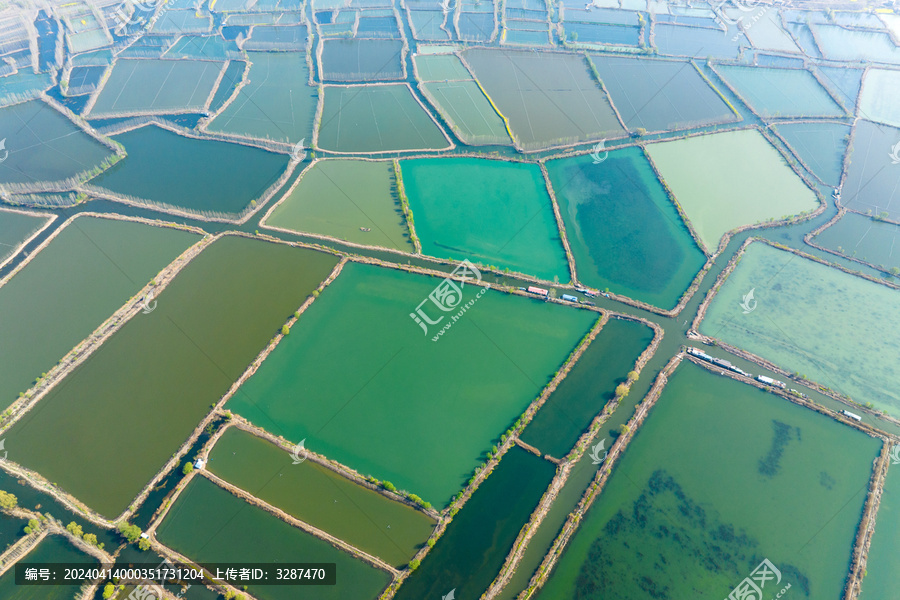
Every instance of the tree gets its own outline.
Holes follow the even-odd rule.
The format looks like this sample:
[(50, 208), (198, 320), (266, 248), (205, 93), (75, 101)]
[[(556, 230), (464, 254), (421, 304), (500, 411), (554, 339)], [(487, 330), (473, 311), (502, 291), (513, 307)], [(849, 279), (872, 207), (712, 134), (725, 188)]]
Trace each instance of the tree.
[(186, 475), (190, 474), (193, 470), (194, 468), (193, 464), (189, 461), (184, 464), (183, 469), (183, 474)]
[(420, 561), (417, 559), (413, 559), (409, 562), (409, 566), (410, 570), (416, 570), (420, 565)]
[(623, 397), (628, 394), (629, 390), (629, 386), (623, 383), (617, 386), (615, 392), (617, 396)]
[(639, 377), (639, 375), (637, 371), (632, 370), (628, 373), (627, 377), (630, 382), (636, 381)]
[(67, 531), (69, 531), (74, 536), (79, 538), (83, 537), (83, 531), (82, 527), (77, 524), (76, 522), (72, 521), (66, 527)]
[(619, 427), (619, 433), (622, 435), (626, 434), (630, 431), (630, 427), (626, 424), (621, 424)]
[(11, 509), (17, 507), (17, 500), (16, 496), (10, 493), (0, 490), (0, 508), (5, 509)]
[(289, 334), (290, 333), (290, 329), (288, 325), (286, 324), (282, 326), (281, 330), (281, 334), (285, 336)]
[(102, 597), (104, 600), (108, 600), (112, 597), (115, 592), (115, 586), (111, 583), (107, 583), (104, 587)]
[(151, 547), (151, 543), (149, 539), (145, 538), (141, 538), (138, 543), (138, 548), (142, 551), (146, 551), (150, 549)]
[(41, 527), (39, 519), (30, 519), (27, 526), (24, 529), (24, 533), (29, 534), (39, 531)]
[(382, 485), (383, 485), (383, 487), (389, 491), (393, 492), (396, 491), (396, 487), (389, 481), (384, 481)]
[(118, 527), (118, 531), (128, 542), (133, 543), (139, 539), (142, 532), (140, 528), (136, 525), (130, 525), (125, 522), (121, 522)]
[(93, 546), (97, 546), (97, 538), (95, 534), (88, 533), (83, 536), (84, 541)]

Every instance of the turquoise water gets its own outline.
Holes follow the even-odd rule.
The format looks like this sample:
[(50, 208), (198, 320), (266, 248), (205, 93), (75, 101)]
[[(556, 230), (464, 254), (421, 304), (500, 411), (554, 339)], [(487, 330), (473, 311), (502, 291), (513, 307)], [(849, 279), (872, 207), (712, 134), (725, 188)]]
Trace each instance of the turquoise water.
[(800, 158), (812, 171), (818, 177), (829, 186), (835, 187), (839, 185), (842, 173), (844, 156), (848, 145), (851, 127), (841, 123), (790, 123), (780, 124), (776, 127), (777, 131), (787, 142)]
[(900, 585), (900, 572), (897, 568), (897, 558), (900, 553), (900, 465), (892, 464), (889, 468), (879, 508), (876, 517), (876, 528), (869, 551), (866, 567), (866, 574), (863, 580), (859, 600), (878, 600), (890, 597)]

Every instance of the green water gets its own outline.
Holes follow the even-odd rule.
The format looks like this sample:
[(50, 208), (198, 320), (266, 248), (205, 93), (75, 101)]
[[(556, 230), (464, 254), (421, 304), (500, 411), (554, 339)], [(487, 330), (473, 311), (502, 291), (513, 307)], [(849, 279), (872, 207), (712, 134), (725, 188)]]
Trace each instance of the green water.
[(803, 117), (828, 116), (837, 117), (845, 115), (845, 111), (828, 93), (810, 72), (802, 69), (785, 69), (762, 67), (719, 65), (715, 68), (735, 89), (754, 111), (765, 117)]
[[(886, 410), (895, 417), (900, 416), (900, 366), (894, 358), (900, 342), (900, 292), (762, 244), (753, 244), (718, 293), (700, 326), (700, 331), (765, 358), (793, 372), (798, 372), (859, 402), (871, 402), (880, 410)], [(753, 312), (744, 315), (741, 306), (742, 299), (752, 288), (758, 305)]]
[[(595, 320), (597, 314), (492, 291), (477, 297), (478, 286), (466, 285), (459, 308), (474, 300), (474, 304), (454, 322), (458, 312), (442, 313), (427, 297), (442, 280), (351, 262), (325, 291), (227, 407), (258, 425), (294, 441), (305, 439), (307, 448), (415, 493), (435, 505), (443, 505), (462, 487), (489, 448), (533, 400)], [(431, 320), (447, 315), (425, 335), (410, 316), (424, 300), (421, 308)], [(453, 323), (440, 337), (438, 327)]]
[(884, 69), (870, 69), (865, 74), (859, 106), (860, 115), (867, 119), (878, 122), (900, 127), (900, 107), (896, 101), (892, 101), (900, 92), (900, 77), (896, 71)]
[(654, 331), (644, 325), (636, 322), (611, 319), (604, 327), (557, 389), (547, 401), (521, 435), (521, 439), (544, 453), (560, 459), (568, 453), (592, 420), (615, 395), (616, 386), (627, 381), (627, 375), (634, 367), (635, 361), (652, 340)]
[(249, 587), (248, 591), (260, 600), (303, 599), (322, 600), (353, 598), (375, 598), (390, 580), (389, 575), (355, 559), (325, 542), (284, 522), (263, 510), (248, 504), (202, 477), (196, 477), (178, 498), (156, 533), (160, 541), (188, 557), (202, 563), (303, 563), (337, 563), (337, 583), (333, 586), (300, 587), (271, 585)]
[(198, 112), (205, 108), (224, 66), (222, 62), (212, 62), (204, 60), (177, 60), (142, 59), (117, 61), (90, 111), (90, 118), (114, 117), (125, 113), (138, 112), (159, 112), (163, 113), (182, 112)]
[(47, 371), (72, 348), (89, 334), (178, 255), (198, 240), (198, 236), (180, 231), (115, 220), (81, 217), (74, 220), (22, 270), (0, 289), (0, 311), (5, 316), (0, 322), (0, 346), (4, 360), (0, 361), (0, 405), (5, 408), (22, 392), (31, 387), (36, 377)]
[(897, 183), (897, 166), (893, 162), (891, 151), (900, 140), (900, 128), (894, 128), (881, 125), (864, 120), (858, 120), (854, 128), (852, 147), (847, 173), (842, 189), (842, 204), (853, 210), (876, 215), (886, 212), (890, 218), (897, 220), (900, 216), (900, 187)]
[(4, 551), (11, 545), (24, 535), (23, 529), (27, 524), (26, 520), (11, 517), (3, 513), (0, 517), (0, 552)]
[(373, 39), (339, 38), (324, 40), (321, 60), (322, 68), (322, 76), (324, 80), (341, 82), (402, 79), (402, 56), (403, 42), (398, 39)]
[(405, 84), (394, 85), (326, 87), (324, 108), (318, 135), (318, 146), (332, 151), (348, 153), (356, 152), (363, 153), (425, 149), (443, 149), (448, 147), (449, 143), (435, 122), (417, 101)]
[(415, 221), (415, 229), (422, 242), (422, 252), (427, 255), (497, 266), (551, 280), (555, 277), (562, 282), (570, 281), (568, 266), (544, 180), (537, 165), (475, 158), (405, 160), (400, 163), (403, 181)]
[(286, 52), (246, 52), (250, 62), (249, 83), (240, 89), (235, 100), (206, 127), (210, 131), (235, 134), (294, 143), (305, 140), (307, 147), (311, 145), (313, 126), (318, 96), (317, 89), (308, 85), (309, 72), (304, 53)]
[(771, 218), (776, 219), (815, 209), (817, 204), (815, 195), (792, 170), (781, 155), (761, 134), (753, 129), (707, 135), (647, 145), (647, 150), (668, 185), (691, 221), (694, 229), (709, 252), (715, 252), (722, 237), (726, 232), (742, 225), (761, 223)]
[(433, 81), (456, 80), (471, 80), (472, 76), (465, 67), (457, 56), (453, 54), (444, 54), (442, 55), (416, 55), (413, 59), (419, 76), (419, 80), (425, 82)]
[(232, 60), (228, 64), (224, 73), (221, 81), (211, 101), (209, 110), (214, 112), (220, 110), (222, 106), (234, 93), (235, 89), (242, 78), (245, 71), (248, 67), (247, 62), (238, 60)]
[(328, 159), (318, 161), (304, 174), (297, 185), (266, 220), (266, 224), (296, 231), (327, 235), (359, 244), (380, 246), (411, 252), (413, 248), (397, 196), (393, 164), (389, 161), (378, 162), (346, 159)]
[(263, 194), (283, 173), (288, 163), (288, 156), (246, 146), (216, 141), (188, 138), (150, 124), (114, 137), (126, 148), (128, 156), (110, 170), (93, 179), (91, 183), (117, 193), (202, 212), (237, 213)]
[(539, 598), (582, 599), (602, 597), (633, 598), (724, 598), (767, 557), (784, 575), (779, 587), (770, 582), (763, 590), (768, 598), (790, 582), (792, 598), (840, 598), (849, 563), (852, 545), (866, 494), (871, 465), (880, 448), (880, 442), (841, 424), (752, 387), (710, 373), (691, 363), (683, 363), (670, 379), (665, 391), (621, 460), (603, 492), (584, 519)]
[(456, 130), (464, 142), (471, 145), (480, 144), (507, 144), (511, 142), (503, 121), (495, 111), (474, 80), (466, 81), (441, 81), (422, 84), (445, 119), (456, 126)]
[(453, 520), (419, 569), (405, 581), (396, 596), (397, 600), (418, 600), (426, 598), (439, 598), (454, 589), (457, 598), (478, 598), (497, 575), (522, 526), (526, 523), (555, 473), (555, 465), (514, 445)]
[(779, 124), (776, 129), (802, 161), (826, 184), (833, 187), (839, 185), (843, 167), (844, 154), (847, 148), (851, 127), (841, 123), (791, 123)]
[(106, 158), (112, 154), (111, 150), (82, 131), (64, 116), (43, 102), (36, 100), (0, 109), (0, 117), (6, 142), (7, 157), (0, 165), (0, 183), (32, 184), (38, 181), (60, 181), (96, 167)]
[(295, 465), (289, 453), (264, 440), (236, 428), (230, 428), (219, 440), (210, 456), (208, 468), (220, 477), (294, 516), (402, 569), (431, 533), (436, 523), (423, 513), (357, 484), (312, 461), (306, 461)]
[(11, 256), (16, 249), (28, 238), (47, 223), (48, 219), (44, 217), (13, 212), (1, 211), (0, 216), (0, 262), (4, 261)]
[(704, 80), (690, 62), (590, 54), (590, 58), (628, 129), (633, 131), (641, 127), (650, 131), (681, 129), (708, 123), (735, 120), (736, 116), (722, 99)]
[(889, 598), (900, 585), (900, 573), (897, 569), (897, 557), (900, 553), (900, 474), (900, 466), (893, 464), (889, 469), (876, 519), (876, 528), (869, 551), (866, 568), (866, 575), (862, 583), (862, 591), (859, 596), (859, 600), (875, 600)]
[[(80, 590), (81, 584), (67, 585), (39, 585), (19, 586), (15, 584), (15, 567), (11, 567), (0, 579), (0, 596), (5, 600), (71, 600)], [(51, 535), (43, 539), (37, 547), (20, 560), (27, 562), (40, 563), (83, 563), (86, 568), (96, 566), (96, 561), (91, 557), (80, 552), (65, 539), (57, 535)]]
[(590, 155), (547, 162), (547, 166), (574, 257), (579, 280), (594, 289), (607, 289), (664, 308), (674, 307), (706, 260), (659, 181), (644, 154), (638, 147), (611, 152), (603, 163), (595, 164)]
[(815, 242), (822, 246), (852, 257), (889, 269), (895, 267), (900, 268), (900, 246), (896, 243), (900, 234), (900, 227), (894, 224), (878, 221), (866, 216), (848, 212), (837, 222), (816, 236)]
[(464, 58), (472, 68), (476, 77), (503, 115), (508, 118), (517, 141), (523, 148), (534, 149), (622, 135), (624, 131), (615, 116), (608, 99), (594, 80), (584, 57), (570, 54), (539, 53), (524, 51), (478, 48), (465, 51)]
[[(332, 255), (236, 237), (224, 237), (199, 254), (159, 296), (154, 312), (136, 315), (9, 431), (6, 443), (11, 459), (33, 468), (107, 517), (119, 514), (181, 444), (287, 319), (337, 263)], [(64, 451), (45, 440), (66, 440)], [(75, 435), (71, 432), (95, 432), (89, 435)]]

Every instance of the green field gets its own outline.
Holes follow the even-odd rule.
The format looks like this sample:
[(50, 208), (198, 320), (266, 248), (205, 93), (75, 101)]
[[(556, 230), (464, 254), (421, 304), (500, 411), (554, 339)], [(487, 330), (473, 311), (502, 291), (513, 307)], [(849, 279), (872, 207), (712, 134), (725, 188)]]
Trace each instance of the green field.
[(712, 373), (687, 361), (679, 366), (602, 491), (574, 534), (544, 589), (535, 596), (543, 600), (583, 600), (599, 598), (695, 598), (699, 600), (719, 600), (725, 597), (766, 558), (782, 573), (780, 584), (770, 580), (763, 588), (763, 598), (771, 598), (789, 583), (788, 598), (840, 598), (856, 531), (862, 512), (872, 462), (880, 450), (880, 441), (761, 390)]
[(609, 101), (594, 79), (584, 57), (570, 54), (536, 53), (528, 51), (477, 48), (465, 51), (463, 57), (473, 70), (476, 77), (499, 110), (509, 121), (517, 143), (525, 149), (533, 150), (603, 138), (623, 135), (624, 131), (614, 114)]
[(694, 137), (647, 145), (647, 151), (677, 200), (709, 253), (715, 252), (722, 238), (727, 232), (744, 225), (750, 225), (814, 210), (817, 206), (816, 196), (792, 170), (781, 155), (761, 134), (754, 130), (742, 130)]
[(248, 146), (212, 140), (189, 138), (150, 124), (114, 137), (126, 148), (128, 156), (112, 168), (93, 179), (91, 183), (117, 193), (156, 203), (199, 212), (208, 211), (233, 215), (240, 212), (263, 195), (281, 176), (289, 162), (289, 156)]
[(393, 164), (389, 161), (370, 161), (346, 159), (327, 159), (318, 161), (303, 174), (298, 184), (271, 213), (264, 223), (270, 226), (334, 237), (359, 244), (381, 246), (411, 252), (413, 248), (397, 196)]
[(236, 428), (231, 428), (219, 440), (211, 453), (208, 468), (218, 476), (311, 525), (327, 532), (370, 554), (377, 556), (399, 568), (403, 567), (430, 535), (436, 523), (425, 514), (351, 481), (316, 463), (308, 460), (295, 465), (289, 453), (264, 440)]
[(457, 260), (469, 259), (472, 263), (493, 265), (532, 275), (548, 280), (570, 281), (570, 274), (546, 187), (538, 165), (472, 158), (407, 159), (401, 162), (401, 173), (424, 254)]
[(218, 77), (224, 66), (221, 62), (194, 60), (129, 59), (117, 60), (105, 84), (97, 93), (96, 100), (89, 112), (91, 118), (113, 117), (128, 113), (150, 113), (199, 112), (207, 107)]
[(294, 600), (308, 589), (316, 590), (315, 600), (342, 600), (346, 598), (375, 598), (390, 580), (389, 575), (355, 559), (325, 542), (236, 497), (202, 477), (197, 477), (178, 498), (156, 533), (160, 541), (188, 557), (202, 563), (276, 563), (280, 562), (309, 563), (337, 563), (337, 585), (311, 588), (296, 588), (290, 585), (272, 585), (250, 586), (248, 591), (261, 600)]
[[(758, 355), (861, 402), (868, 402), (896, 417), (900, 415), (900, 373), (896, 364), (894, 349), (900, 345), (900, 292), (757, 242), (748, 248), (739, 265), (720, 289), (700, 326), (701, 332)], [(759, 306), (746, 316), (740, 306), (743, 296), (752, 289)]]
[(0, 288), (0, 310), (4, 316), (0, 323), (0, 345), (4, 359), (0, 363), (0, 407), (7, 407), (18, 394), (31, 387), (35, 379), (45, 372), (159, 273), (164, 267), (192, 244), (199, 241), (199, 236), (175, 230), (116, 220), (81, 217), (74, 220), (22, 270)]
[[(238, 237), (224, 237), (199, 254), (158, 297), (156, 309), (148, 314), (138, 313), (70, 375), (10, 430), (6, 439), (11, 459), (35, 469), (105, 516), (120, 514), (181, 444), (296, 309), (335, 266), (337, 259), (331, 255)], [(46, 439), (68, 439), (65, 453)], [(97, 435), (70, 436), (72, 431), (97, 431)]]
[(31, 214), (25, 214), (8, 211), (0, 211), (0, 264), (11, 256), (19, 247), (23, 243), (37, 231), (48, 223), (49, 218)]
[(35, 100), (0, 109), (0, 120), (3, 124), (7, 157), (0, 164), (0, 183), (31, 184), (40, 181), (54, 182), (64, 180), (99, 166), (101, 162), (112, 154), (111, 150), (84, 132), (67, 118), (42, 101)]
[(207, 127), (208, 131), (295, 143), (305, 139), (308, 146), (311, 142), (318, 95), (317, 89), (308, 85), (309, 72), (304, 53), (282, 52), (271, 53), (261, 52), (246, 52), (250, 62), (249, 83), (238, 91), (236, 97)]
[(432, 321), (442, 312), (427, 299), (441, 279), (350, 262), (255, 374), (228, 403), (228, 408), (266, 429), (294, 441), (305, 439), (307, 448), (414, 493), (441, 508), (461, 488), (492, 445), (536, 396), (597, 317), (595, 313), (490, 291), (475, 300), (478, 286), (464, 286), (462, 303), (476, 302), (439, 338), (437, 329), (452, 320), (452, 312), (425, 334), (410, 316), (420, 304)]
[(590, 155), (550, 161), (547, 166), (575, 261), (579, 282), (596, 289), (606, 289), (666, 309), (674, 307), (704, 263), (706, 257), (697, 245), (640, 148), (629, 148), (611, 152), (603, 162), (596, 164)]
[(356, 152), (363, 153), (404, 150), (445, 149), (450, 144), (439, 127), (413, 96), (408, 86), (404, 84), (388, 85), (352, 86), (343, 87), (327, 86), (324, 92), (324, 108), (318, 135), (318, 146), (332, 151), (350, 153)]

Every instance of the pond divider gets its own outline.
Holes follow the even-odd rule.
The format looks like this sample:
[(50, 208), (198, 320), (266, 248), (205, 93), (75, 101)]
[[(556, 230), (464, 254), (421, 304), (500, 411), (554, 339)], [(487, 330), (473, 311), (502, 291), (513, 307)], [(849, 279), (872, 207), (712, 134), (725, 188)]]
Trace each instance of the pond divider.
[[(0, 262), (0, 269), (1, 269), (16, 258), (21, 251), (30, 243), (44, 232), (58, 217), (58, 215), (6, 207), (1, 207), (0, 212), (9, 212), (28, 216), (39, 217), (47, 221), (35, 231), (31, 235), (12, 250), (8, 258)], [(0, 284), (5, 283), (5, 278)]]

